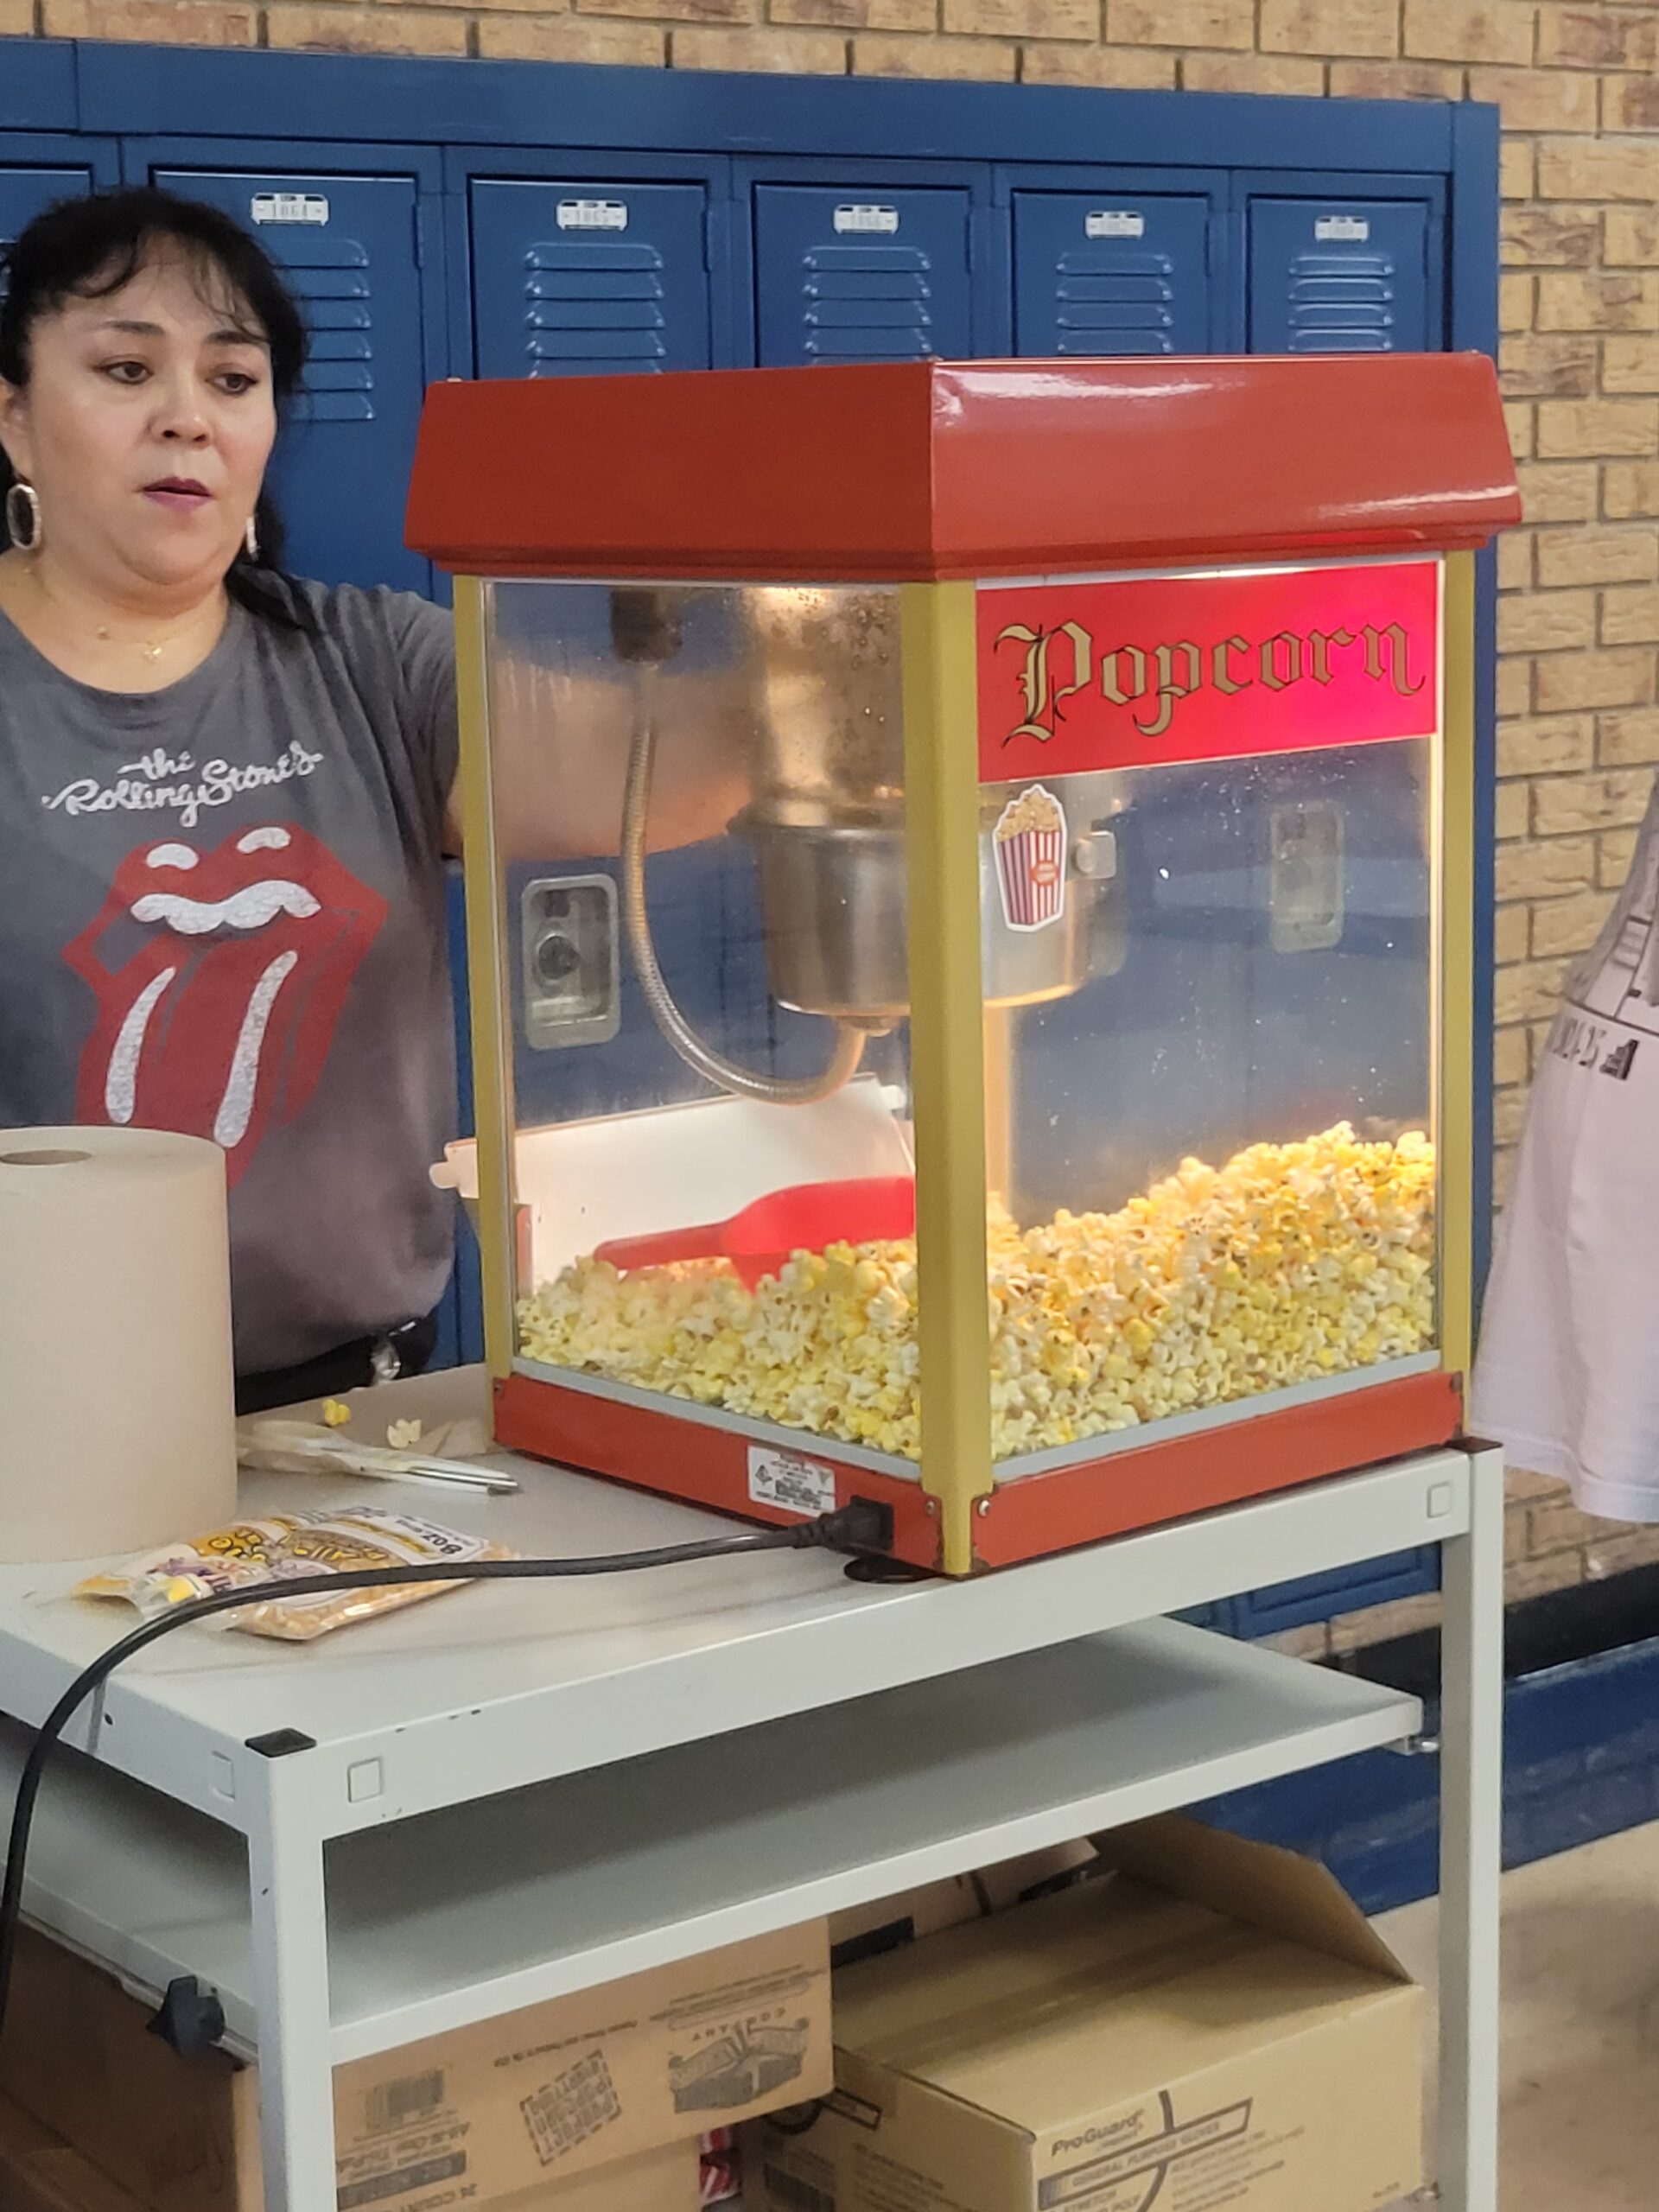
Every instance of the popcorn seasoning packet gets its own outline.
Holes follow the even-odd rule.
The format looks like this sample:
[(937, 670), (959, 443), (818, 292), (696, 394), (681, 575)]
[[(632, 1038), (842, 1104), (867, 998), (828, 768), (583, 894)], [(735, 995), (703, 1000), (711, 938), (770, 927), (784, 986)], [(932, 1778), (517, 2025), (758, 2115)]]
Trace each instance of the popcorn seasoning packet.
[[(148, 1620), (196, 1599), (237, 1588), (327, 1573), (453, 1562), (458, 1566), (519, 1556), (509, 1548), (412, 1516), (365, 1507), (248, 1519), (190, 1541), (159, 1548), (80, 1582), (73, 1594), (126, 1601)], [(281, 1640), (309, 1641), (341, 1627), (461, 1586), (447, 1581), (364, 1589), (293, 1599), (267, 1595), (203, 1623)]]

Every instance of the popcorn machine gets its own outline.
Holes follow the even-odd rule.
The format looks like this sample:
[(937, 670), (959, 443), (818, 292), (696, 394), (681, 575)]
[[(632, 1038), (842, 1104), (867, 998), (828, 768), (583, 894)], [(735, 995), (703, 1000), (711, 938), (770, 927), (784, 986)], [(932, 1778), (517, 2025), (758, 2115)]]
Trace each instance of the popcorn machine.
[(1471, 1292), (1474, 550), (1519, 512), (1494, 376), (1480, 356), (909, 365), (436, 387), (429, 399), (411, 498), (410, 541), (456, 574), (477, 1136), (448, 1172), (476, 1197), (499, 1435), (512, 1447), (765, 1520), (872, 1497), (891, 1506), (901, 1558), (961, 1575), (1446, 1442), (1459, 1431)]

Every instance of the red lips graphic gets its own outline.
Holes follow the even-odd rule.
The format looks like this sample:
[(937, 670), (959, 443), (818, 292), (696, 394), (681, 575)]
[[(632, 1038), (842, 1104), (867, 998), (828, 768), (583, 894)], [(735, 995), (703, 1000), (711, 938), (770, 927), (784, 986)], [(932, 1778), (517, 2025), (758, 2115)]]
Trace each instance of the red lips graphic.
[(225, 1149), (232, 1183), (244, 1172), (273, 1121), (293, 1121), (314, 1093), (355, 971), (385, 921), (387, 906), (305, 830), (274, 826), (238, 832), (208, 854), (169, 838), (148, 841), (122, 861), (99, 916), (65, 950), (64, 959), (93, 989), (99, 1014), (80, 1059), (76, 1112), (81, 1121), (162, 1128), (212, 1138)]

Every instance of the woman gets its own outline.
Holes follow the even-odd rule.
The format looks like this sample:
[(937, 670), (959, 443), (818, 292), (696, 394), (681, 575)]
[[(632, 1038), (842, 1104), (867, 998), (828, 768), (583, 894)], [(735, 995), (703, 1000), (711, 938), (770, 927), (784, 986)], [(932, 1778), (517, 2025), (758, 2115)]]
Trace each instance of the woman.
[(306, 351), (301, 316), (260, 247), (215, 210), (138, 190), (70, 202), (39, 218), (15, 245), (0, 324), (0, 476), (10, 545), (0, 563), (0, 1126), (79, 1122), (174, 1128), (219, 1141), (230, 1174), (238, 1396), (254, 1408), (423, 1364), (453, 1255), (451, 1217), (427, 1175), (454, 1123), (442, 864), (457, 740), (452, 638), (445, 613), (411, 595), (295, 583), (277, 572), (278, 527), (262, 488), (282, 407), (297, 388)]

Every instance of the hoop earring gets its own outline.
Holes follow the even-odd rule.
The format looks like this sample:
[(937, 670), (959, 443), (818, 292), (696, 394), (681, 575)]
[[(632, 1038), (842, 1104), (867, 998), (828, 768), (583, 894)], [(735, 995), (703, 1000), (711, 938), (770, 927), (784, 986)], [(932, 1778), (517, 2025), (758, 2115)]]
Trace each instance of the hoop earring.
[(251, 562), (257, 562), (260, 550), (256, 517), (251, 513), (246, 524), (245, 532), (245, 547), (247, 559)]
[(32, 486), (19, 477), (10, 486), (5, 496), (4, 511), (7, 532), (13, 545), (20, 551), (31, 553), (38, 551), (44, 537), (41, 505), (38, 495)]

